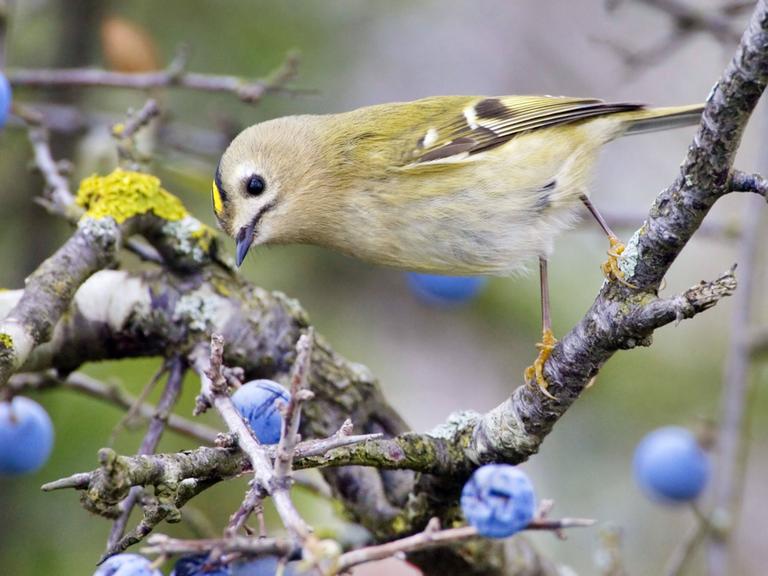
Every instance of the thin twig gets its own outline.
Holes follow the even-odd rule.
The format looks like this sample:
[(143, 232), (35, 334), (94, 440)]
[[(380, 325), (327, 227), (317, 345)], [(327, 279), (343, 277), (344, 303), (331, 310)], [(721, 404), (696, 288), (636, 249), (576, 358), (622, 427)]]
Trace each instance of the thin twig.
[[(138, 454), (143, 455), (151, 454), (155, 452), (172, 410), (181, 393), (181, 386), (186, 369), (184, 362), (178, 358), (174, 358), (169, 365), (169, 375), (155, 413), (151, 420), (146, 434), (142, 441)], [(121, 505), (122, 513), (115, 521), (110, 532), (107, 547), (107, 555), (111, 555), (122, 551), (135, 542), (130, 534), (126, 539), (123, 535), (132, 510), (143, 491), (143, 487), (133, 487)]]
[(667, 576), (678, 576), (682, 574), (696, 550), (703, 541), (708, 531), (707, 523), (697, 522), (684, 537), (674, 550), (666, 564), (663, 573)]
[(145, 546), (141, 549), (142, 553), (150, 555), (179, 555), (207, 553), (214, 549), (219, 550), (222, 554), (239, 553), (245, 555), (263, 555), (268, 554), (284, 556), (290, 555), (297, 550), (293, 542), (287, 539), (263, 538), (254, 538), (243, 536), (233, 536), (221, 539), (175, 539), (162, 534), (156, 534), (149, 537)]
[(307, 93), (307, 90), (285, 88), (286, 84), (295, 78), (298, 68), (299, 59), (297, 52), (289, 52), (281, 65), (263, 80), (250, 81), (237, 76), (217, 75), (185, 72), (174, 65), (163, 71), (138, 73), (124, 73), (91, 68), (73, 69), (20, 69), (9, 71), (8, 76), (12, 85), (30, 87), (105, 87), (144, 90), (166, 87), (177, 87), (206, 92), (220, 92), (234, 94), (243, 101), (249, 103), (258, 103), (268, 92)]
[[(157, 140), (165, 146), (157, 150), (158, 155), (164, 154), (167, 150), (180, 151), (188, 155), (202, 156), (207, 159), (221, 154), (240, 126), (233, 124), (232, 128), (225, 126), (215, 130), (202, 128), (179, 122), (164, 122), (158, 127)], [(88, 110), (81, 110), (71, 105), (55, 104), (40, 101), (33, 104), (34, 109), (40, 113), (49, 131), (67, 135), (78, 135), (94, 127), (98, 128), (109, 127), (121, 121), (122, 117), (118, 114)], [(22, 128), (27, 127), (19, 117), (12, 116), (7, 124), (7, 128)]]
[(19, 105), (14, 105), (14, 114), (23, 119), (27, 126), (29, 140), (33, 148), (35, 165), (43, 177), (45, 182), (44, 194), (40, 202), (48, 211), (60, 215), (71, 222), (75, 222), (84, 211), (76, 205), (67, 180), (61, 173), (58, 162), (54, 159), (51, 152), (49, 135), (40, 113), (30, 108)]
[[(149, 538), (146, 545), (141, 551), (146, 554), (155, 555), (176, 555), (202, 553), (215, 550), (220, 554), (260, 555), (269, 554), (287, 556), (297, 551), (292, 541), (286, 539), (254, 538), (238, 536), (230, 536), (220, 539), (185, 540), (170, 538), (160, 533)], [(353, 550), (341, 555), (334, 564), (329, 574), (342, 573), (357, 565), (446, 544), (479, 537), (477, 529), (471, 526), (441, 530), (437, 519), (433, 519), (423, 531), (414, 535), (383, 544)], [(534, 520), (524, 530), (552, 531), (556, 532), (564, 529), (591, 526), (595, 524), (595, 520), (579, 518), (564, 518), (557, 520)]]
[[(73, 372), (64, 379), (60, 378), (52, 370), (41, 373), (23, 373), (14, 375), (9, 382), (10, 387), (16, 394), (28, 389), (44, 390), (59, 387), (69, 389), (108, 403), (123, 409), (130, 409), (137, 401), (136, 397), (129, 394), (116, 384), (108, 384), (80, 372)], [(168, 429), (198, 441), (210, 444), (215, 443), (218, 432), (212, 428), (189, 420), (175, 414), (170, 414), (167, 424)], [(139, 404), (137, 414), (145, 420), (151, 419), (155, 412), (155, 407), (147, 403)]]
[(768, 181), (759, 174), (751, 174), (736, 170), (732, 172), (730, 182), (730, 190), (737, 192), (748, 192), (757, 194), (763, 196), (768, 202)]
[[(353, 550), (345, 553), (339, 558), (337, 566), (338, 572), (343, 572), (357, 565), (395, 556), (402, 553), (418, 551), (433, 547), (478, 537), (477, 529), (472, 526), (466, 526), (441, 530), (438, 523), (434, 518), (427, 526), (425, 530), (417, 534), (383, 544)], [(595, 520), (579, 518), (565, 518), (557, 520), (544, 520), (531, 522), (524, 530), (538, 530), (557, 531), (569, 528), (580, 527), (588, 527), (595, 524)]]
[(129, 111), (128, 119), (124, 122), (120, 122), (113, 125), (111, 131), (112, 136), (116, 139), (118, 156), (120, 164), (132, 170), (138, 170), (148, 159), (140, 154), (136, 147), (134, 136), (143, 128), (149, 125), (152, 120), (160, 115), (161, 111), (157, 102), (154, 98), (149, 98), (140, 110), (134, 113)]
[(650, 67), (664, 60), (668, 59), (676, 52), (687, 46), (690, 32), (675, 30), (651, 46), (640, 50), (633, 49), (626, 46), (623, 40), (616, 40), (609, 38), (593, 37), (591, 41), (605, 46), (621, 59), (629, 74), (635, 73), (638, 69)]
[(6, 35), (8, 23), (8, 16), (10, 7), (8, 0), (0, 0), (0, 71), (4, 70), (6, 57)]
[(262, 491), (257, 484), (252, 481), (250, 483), (242, 504), (234, 514), (233, 512), (225, 532), (225, 538), (233, 538), (244, 526), (251, 514), (261, 509), (263, 496)]
[[(713, 508), (712, 518), (718, 522), (720, 530), (713, 531), (709, 546), (709, 557), (710, 575), (721, 576), (729, 573), (729, 532), (734, 524), (734, 517), (738, 514), (739, 494), (743, 479), (743, 470), (740, 463), (747, 446), (745, 420), (747, 409), (747, 400), (750, 390), (749, 372), (752, 349), (749, 334), (753, 315), (752, 304), (756, 290), (756, 269), (761, 246), (759, 241), (764, 215), (759, 207), (750, 204), (744, 211), (745, 224), (739, 252), (740, 287), (736, 294), (731, 322), (731, 335), (724, 371), (724, 383), (721, 402), (721, 419), (717, 442), (717, 462), (715, 479), (713, 487)], [(744, 190), (752, 177), (740, 178), (739, 188)]]
[[(297, 445), (294, 460), (296, 468), (306, 469), (319, 467), (325, 464), (322, 460), (318, 463), (314, 458), (321, 457), (334, 449), (379, 439), (383, 435), (379, 433), (356, 435), (347, 435), (343, 429), (329, 438), (302, 442)], [(143, 466), (151, 466), (154, 472), (152, 476), (175, 481), (178, 474), (178, 465), (174, 461), (174, 455), (166, 454), (141, 458), (140, 463), (135, 456), (121, 456), (127, 468), (137, 472), (136, 477), (128, 471), (122, 480), (130, 485), (147, 485), (152, 483), (145, 479)], [(100, 470), (87, 473), (79, 473), (44, 484), (41, 489), (47, 491), (71, 488), (81, 490), (89, 488), (89, 484), (99, 478)], [(208, 478), (215, 477), (221, 478), (222, 474), (214, 467), (200, 467), (195, 471), (202, 477)], [(186, 452), (189, 456), (193, 456), (197, 462), (199, 453), (212, 450), (211, 448), (203, 447)], [(275, 458), (277, 447), (274, 445), (262, 447), (270, 459)], [(238, 472), (248, 469), (245, 464)], [(327, 465), (337, 465), (332, 460)]]
[[(139, 394), (139, 395), (120, 420), (115, 426), (112, 431), (107, 445), (113, 446), (116, 438), (119, 433), (126, 428), (130, 427), (137, 415), (141, 407), (155, 388), (157, 384), (160, 380), (171, 367), (169, 362), (163, 362), (150, 379)], [(153, 415), (149, 418), (154, 418), (154, 410)]]
[(286, 491), (276, 489), (273, 469), (267, 452), (254, 436), (250, 428), (238, 412), (227, 392), (226, 380), (222, 373), (223, 361), (223, 338), (216, 334), (211, 337), (210, 356), (198, 349), (193, 356), (193, 364), (201, 379), (202, 385), (202, 396), (216, 408), (230, 431), (236, 435), (239, 447), (248, 457), (252, 465), (255, 481), (264, 491), (272, 496), (278, 513), (292, 538), (301, 543), (312, 531), (298, 513)]
[(161, 112), (156, 99), (150, 98), (145, 103), (140, 110), (134, 113), (129, 113), (128, 119), (123, 123), (114, 124), (111, 133), (118, 140), (127, 140), (133, 138), (136, 133), (151, 122), (155, 117), (159, 116)]
[[(726, 5), (718, 9), (702, 9), (696, 6), (695, 2), (686, 3), (675, 0), (635, 0), (654, 8), (666, 14), (672, 19), (673, 29), (654, 45), (641, 50), (627, 48), (623, 42), (605, 38), (594, 38), (596, 42), (607, 46), (619, 56), (629, 71), (633, 72), (641, 68), (647, 68), (668, 59), (676, 52), (689, 45), (690, 36), (698, 31), (712, 35), (721, 44), (731, 44), (737, 42), (741, 34), (732, 24), (732, 18), (740, 13), (745, 8), (740, 5)], [(616, 1), (612, 7), (617, 6)]]
[(297, 354), (291, 377), (290, 398), (284, 412), (280, 439), (274, 464), (274, 472), (277, 486), (283, 491), (289, 486), (295, 449), (299, 439), (298, 431), (300, 422), (302, 402), (312, 398), (313, 394), (306, 389), (314, 338), (314, 330), (310, 327), (307, 332), (300, 337), (296, 346)]
[[(44, 121), (44, 116), (37, 110), (26, 106), (14, 105), (14, 114), (24, 122), (27, 127), (28, 138), (33, 148), (35, 166), (43, 177), (45, 182), (44, 195), (35, 201), (49, 212), (63, 218), (71, 224), (76, 224), (85, 211), (76, 204), (68, 181), (61, 171), (59, 162), (54, 159), (50, 147), (50, 140), (47, 126)], [(133, 238), (128, 238), (124, 244), (126, 249), (134, 253), (143, 260), (159, 264), (164, 262), (155, 249)]]
[(720, 43), (734, 43), (738, 41), (741, 35), (739, 31), (733, 28), (731, 18), (720, 13), (716, 10), (707, 10), (699, 8), (695, 3), (685, 3), (678, 0), (635, 0), (641, 3), (652, 7), (672, 17), (678, 30), (707, 32), (717, 39)]

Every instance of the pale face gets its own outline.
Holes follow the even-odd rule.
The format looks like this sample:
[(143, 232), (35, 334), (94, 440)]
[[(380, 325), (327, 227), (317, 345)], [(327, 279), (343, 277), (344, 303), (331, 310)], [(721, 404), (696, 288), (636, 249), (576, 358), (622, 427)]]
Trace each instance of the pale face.
[(260, 125), (245, 130), (236, 137), (225, 152), (218, 166), (213, 186), (213, 196), (214, 210), (221, 227), (236, 240), (237, 246), (236, 258), (238, 265), (242, 262), (250, 246), (267, 242), (271, 236), (271, 214), (278, 205), (281, 187), (279, 172), (280, 165), (270, 161), (269, 154), (259, 143)]

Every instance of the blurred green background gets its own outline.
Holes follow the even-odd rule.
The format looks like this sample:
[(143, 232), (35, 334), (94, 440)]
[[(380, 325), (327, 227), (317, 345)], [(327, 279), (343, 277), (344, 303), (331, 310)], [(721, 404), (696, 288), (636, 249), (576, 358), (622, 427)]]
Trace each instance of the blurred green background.
[[(190, 47), (189, 70), (257, 77), (277, 67), (288, 49), (299, 48), (303, 57), (296, 85), (318, 91), (311, 96), (270, 95), (254, 108), (231, 96), (171, 90), (159, 96), (173, 123), (211, 131), (236, 128), (281, 114), (338, 111), (369, 104), (448, 93), (487, 94), (542, 93), (577, 95), (669, 105), (704, 100), (732, 51), (699, 34), (653, 66), (630, 70), (604, 41), (618, 41), (631, 50), (655, 45), (670, 31), (668, 17), (631, 2), (610, 13), (602, 2), (530, 2), (445, 0), (372, 2), (345, 0), (298, 2), (167, 0), (118, 2), (25, 0), (16, 2), (11, 14), (7, 51), (7, 67), (105, 66), (99, 23), (112, 16), (132, 20), (152, 37), (164, 66), (183, 42)], [(412, 295), (401, 272), (376, 268), (311, 247), (259, 248), (246, 262), (243, 273), (255, 283), (300, 299), (317, 328), (339, 352), (370, 367), (381, 380), (385, 393), (416, 431), (427, 431), (458, 409), (488, 410), (504, 400), (534, 357), (540, 331), (537, 275), (491, 280), (483, 294), (468, 306), (447, 310), (427, 307)], [(732, 302), (726, 301), (700, 317), (657, 331), (652, 348), (618, 353), (545, 441), (540, 453), (524, 465), (536, 484), (539, 496), (556, 500), (555, 515), (586, 516), (621, 529), (623, 560), (632, 574), (656, 574), (693, 520), (689, 510), (664, 508), (647, 501), (634, 486), (631, 475), (631, 452), (642, 435), (661, 424), (696, 425), (717, 417)], [(74, 492), (40, 493), (42, 482), (96, 466), (96, 451), (106, 444), (121, 412), (64, 390), (34, 396), (49, 410), (58, 433), (54, 455), (42, 471), (32, 476), (0, 480), (0, 573), (17, 575), (90, 574), (106, 540), (110, 524), (83, 511)], [(31, 155), (24, 131), (10, 127), (0, 134), (0, 287), (14, 288), (67, 237), (69, 228), (33, 203), (43, 181), (28, 169)], [(602, 159), (591, 197), (608, 215), (619, 214), (638, 227), (655, 194), (673, 179), (692, 133), (692, 129), (626, 139), (610, 145)], [(555, 333), (563, 334), (583, 315), (603, 280), (599, 270), (607, 245), (597, 226), (590, 221), (558, 238), (550, 269)], [(750, 447), (743, 509), (736, 532), (737, 574), (761, 574), (768, 558), (760, 525), (768, 513), (768, 447), (766, 443), (768, 400), (764, 386), (756, 386), (750, 398)], [(203, 156), (157, 145), (152, 169), (170, 190), (180, 195), (196, 216), (213, 225), (208, 188), (220, 148)], [(717, 236), (696, 238), (671, 270), (664, 293), (670, 295), (723, 271), (736, 260), (736, 241)], [(83, 111), (119, 116), (145, 102), (145, 94), (114, 89), (34, 90), (17, 90), (17, 100), (32, 103), (70, 103)], [(88, 131), (55, 139), (55, 153), (74, 162), (73, 180), (114, 165), (114, 148), (104, 123)], [(600, 528), (569, 532), (567, 542), (542, 533), (531, 536), (548, 556), (582, 574), (595, 574)], [(218, 531), (240, 502), (245, 483), (239, 480), (217, 486), (192, 503)], [(159, 365), (157, 359), (86, 366), (87, 372), (138, 393)], [(737, 226), (748, 199), (727, 198), (714, 208), (710, 221)], [(757, 170), (760, 117), (754, 119), (737, 164), (745, 170)], [(331, 505), (302, 494), (305, 513), (320, 526), (339, 525)], [(119, 451), (135, 452), (142, 434), (140, 430), (121, 433), (114, 444)], [(190, 379), (178, 412), (189, 416), (197, 384)], [(193, 445), (169, 432), (160, 447), (168, 452)], [(764, 364), (753, 369), (752, 382), (766, 384), (768, 373)], [(185, 523), (160, 529), (171, 534), (192, 535)], [(397, 574), (399, 569), (389, 564), (366, 573)], [(765, 304), (755, 305), (755, 322), (766, 321)], [(703, 566), (700, 554), (690, 573)]]

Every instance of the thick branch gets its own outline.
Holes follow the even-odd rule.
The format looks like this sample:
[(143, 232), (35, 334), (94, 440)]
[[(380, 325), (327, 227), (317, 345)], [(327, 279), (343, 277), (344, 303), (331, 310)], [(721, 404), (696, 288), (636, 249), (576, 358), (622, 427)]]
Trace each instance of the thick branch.
[(0, 324), (0, 387), (4, 386), (12, 374), (23, 365), (34, 348), (50, 339), (55, 325), (69, 305), (76, 291), (87, 278), (114, 261), (121, 236), (120, 229), (113, 219), (96, 220), (86, 219), (64, 245), (42, 264), (27, 280), (24, 293), (20, 300)]

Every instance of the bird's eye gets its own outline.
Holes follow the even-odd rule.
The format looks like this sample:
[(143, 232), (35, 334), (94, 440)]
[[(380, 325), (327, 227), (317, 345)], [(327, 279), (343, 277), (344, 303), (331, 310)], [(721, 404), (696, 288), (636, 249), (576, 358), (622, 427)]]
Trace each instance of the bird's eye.
[(263, 193), (266, 188), (266, 184), (264, 180), (261, 176), (257, 175), (252, 175), (246, 183), (246, 190), (250, 195), (257, 196)]

